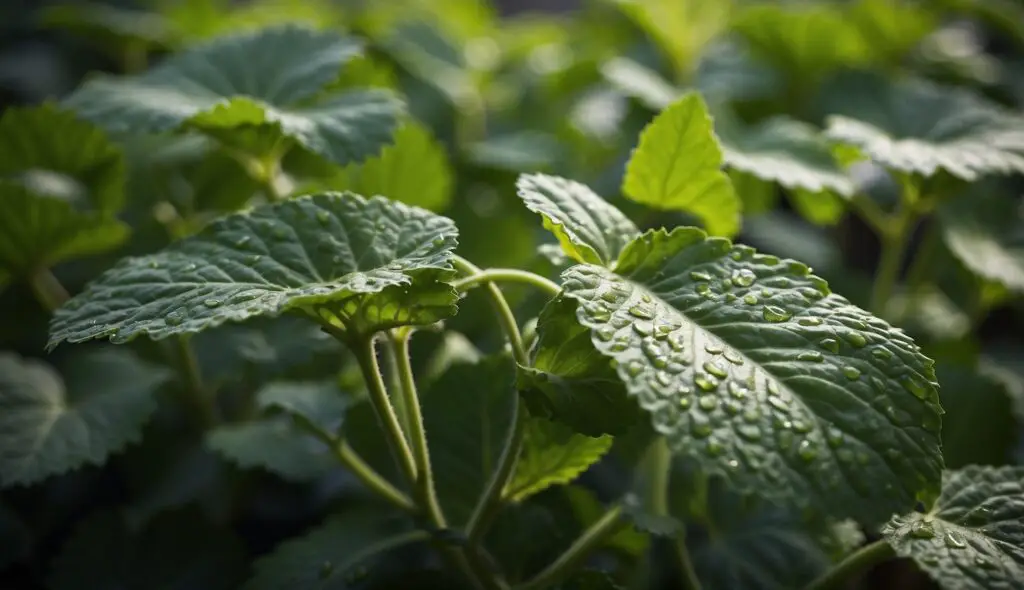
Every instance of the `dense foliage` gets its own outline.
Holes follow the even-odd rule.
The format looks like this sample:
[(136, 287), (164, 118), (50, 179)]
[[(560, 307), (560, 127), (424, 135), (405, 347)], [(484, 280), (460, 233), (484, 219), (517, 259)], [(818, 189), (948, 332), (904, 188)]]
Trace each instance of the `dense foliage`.
[(502, 17), (484, 0), (286, 0), (268, 1), (186, 0), (133, 8), (81, 3), (46, 7), (32, 14), (33, 25), (103, 56), (106, 72), (90, 72), (67, 94), (13, 89), (0, 119), (0, 580), (2, 588), (252, 590), (411, 588), (562, 589), (1021, 588), (1024, 583), (1024, 321), (1024, 85), (1024, 5), (1010, 1), (588, 0), (575, 12)]

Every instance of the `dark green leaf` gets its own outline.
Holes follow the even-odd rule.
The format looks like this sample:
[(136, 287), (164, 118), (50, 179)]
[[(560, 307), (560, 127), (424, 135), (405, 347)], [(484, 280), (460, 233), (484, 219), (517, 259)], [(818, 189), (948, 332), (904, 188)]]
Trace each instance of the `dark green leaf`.
[(338, 465), (329, 448), (322, 442), (300, 428), (288, 416), (274, 416), (250, 422), (219, 426), (209, 432), (206, 437), (207, 445), (213, 450), (242, 468), (263, 468), (288, 480), (299, 481), (313, 480), (326, 474)]
[[(997, 282), (1018, 293), (1024, 292), (1024, 200), (998, 194), (968, 194), (943, 202), (939, 209), (943, 236), (950, 251), (969, 269), (985, 279)], [(1024, 143), (1022, 143), (1021, 162), (1024, 167)]]
[(327, 193), (278, 203), (220, 219), (196, 235), (179, 242), (160, 253), (122, 260), (56, 312), (52, 321), (50, 345), (106, 337), (115, 342), (125, 342), (143, 334), (155, 339), (201, 331), (221, 324), (300, 309), (334, 328), (363, 333), (405, 324), (428, 324), (454, 314), (456, 294), (452, 286), (439, 282), (451, 275), (449, 260), (458, 233), (451, 220), (378, 197), (367, 199), (351, 194)]
[(569, 483), (602, 458), (612, 445), (612, 436), (606, 435), (594, 438), (575, 433), (563, 425), (540, 418), (532, 418), (527, 422), (522, 451), (513, 477), (503, 494), (514, 502), (519, 502), (551, 486)]
[(1013, 410), (1010, 395), (1003, 384), (984, 372), (961, 367), (947, 362), (939, 364), (937, 372), (941, 385), (940, 400), (947, 413), (944, 417), (942, 433), (944, 460), (949, 469), (958, 469), (972, 464), (995, 465), (1005, 465), (1011, 460), (1013, 449), (1018, 439), (1018, 426)]
[(642, 28), (644, 29), (667, 55), (678, 72), (688, 72), (694, 69), (704, 46), (712, 40), (729, 24), (731, 1), (679, 0), (615, 0), (617, 5)]

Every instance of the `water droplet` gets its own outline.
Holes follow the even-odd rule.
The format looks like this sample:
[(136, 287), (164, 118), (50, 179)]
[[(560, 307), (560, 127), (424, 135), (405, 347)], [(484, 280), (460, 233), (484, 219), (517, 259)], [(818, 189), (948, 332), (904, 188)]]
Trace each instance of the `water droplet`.
[(923, 400), (928, 399), (930, 391), (926, 384), (914, 376), (908, 376), (902, 380), (903, 387), (917, 398)]
[(744, 304), (745, 303), (748, 305), (756, 305), (759, 301), (756, 295), (752, 294), (748, 294), (743, 297)]
[(798, 454), (801, 459), (808, 462), (813, 461), (817, 456), (817, 451), (810, 440), (804, 439), (798, 447)]
[(915, 522), (911, 525), (909, 534), (912, 537), (920, 539), (933, 539), (936, 535), (933, 525), (929, 522), (920, 520)]
[(633, 323), (633, 330), (637, 333), (642, 336), (648, 336), (652, 334), (654, 330), (653, 324), (649, 321), (645, 321), (641, 320)]
[(683, 397), (679, 399), (679, 407), (684, 411), (690, 408), (691, 404), (691, 398), (687, 397)]
[(812, 362), (822, 362), (824, 359), (823, 355), (820, 352), (814, 351), (801, 352), (797, 357), (797, 360), (801, 361)]
[(776, 396), (780, 395), (780, 391), (778, 386), (776, 382), (772, 381), (767, 381), (766, 386), (769, 396)]
[(261, 259), (262, 257), (263, 256), (254, 254), (248, 257), (248, 263), (251, 265), (258, 263)]
[(614, 336), (616, 332), (615, 329), (609, 326), (603, 326), (597, 331), (597, 335), (600, 340), (607, 342), (611, 340)]
[(779, 397), (769, 397), (768, 401), (770, 405), (777, 410), (784, 413), (789, 413), (789, 407), (787, 403)]
[(704, 391), (712, 391), (716, 389), (718, 385), (717, 381), (711, 378), (707, 377), (703, 375), (698, 375), (694, 378), (694, 382), (697, 387)]
[(838, 341), (834, 338), (825, 338), (820, 340), (818, 344), (823, 348), (833, 353), (838, 353), (840, 349), (840, 345)]
[(742, 357), (735, 351), (731, 349), (726, 349), (723, 355), (726, 360), (731, 363), (737, 365), (742, 365), (743, 361)]
[(944, 537), (945, 544), (948, 548), (955, 549), (964, 549), (967, 545), (961, 534), (954, 531), (948, 531)]
[(629, 348), (629, 344), (628, 340), (621, 339), (613, 342), (609, 347), (612, 352), (623, 352)]
[(733, 287), (733, 283), (731, 279), (726, 278), (722, 280), (721, 284), (723, 289), (724, 290), (728, 291), (729, 290)]
[(980, 555), (975, 558), (976, 565), (984, 569), (995, 569), (997, 566), (993, 560), (984, 556)]
[(642, 373), (644, 368), (643, 363), (634, 359), (627, 364), (626, 369), (627, 374), (631, 377), (636, 377)]
[(326, 226), (330, 223), (330, 215), (328, 211), (322, 210), (318, 210), (316, 214), (316, 218), (321, 225)]
[(823, 322), (821, 318), (815, 317), (805, 317), (799, 319), (798, 323), (803, 326), (820, 326)]
[(728, 376), (728, 372), (713, 361), (708, 361), (703, 364), (703, 369), (710, 374), (720, 379), (724, 379)]
[(695, 290), (698, 294), (705, 295), (710, 294), (711, 289), (709, 283), (698, 283), (695, 288)]
[(666, 372), (662, 371), (658, 371), (655, 375), (655, 381), (663, 387), (668, 387), (672, 382), (672, 376)]
[(706, 444), (706, 449), (708, 454), (713, 457), (717, 457), (722, 455), (725, 451), (724, 447), (721, 442), (715, 439), (710, 439)]
[(744, 438), (751, 441), (755, 441), (760, 439), (762, 435), (760, 428), (752, 424), (742, 424), (737, 428), (737, 432)]
[(792, 422), (794, 431), (803, 434), (810, 432), (813, 428), (810, 422), (805, 421), (797, 419)]
[(165, 321), (168, 325), (175, 326), (181, 325), (185, 319), (184, 315), (180, 312), (174, 311), (167, 314)]
[(701, 409), (708, 412), (713, 411), (717, 407), (718, 401), (716, 396), (712, 395), (704, 395), (699, 398), (698, 404)]
[(766, 321), (774, 323), (784, 322), (790, 318), (791, 314), (783, 308), (771, 305), (766, 305), (763, 309), (763, 317)]
[(716, 355), (721, 354), (725, 351), (723, 348), (717, 345), (711, 343), (707, 343), (704, 347), (705, 351), (710, 354), (714, 354)]
[(439, 248), (445, 245), (445, 240), (444, 236), (440, 236), (432, 240), (432, 246)]
[(743, 256), (742, 252), (738, 250), (733, 250), (729, 255), (733, 260), (738, 261), (742, 260)]
[(203, 302), (206, 307), (211, 308), (215, 308), (221, 305), (222, 302), (220, 300), (212, 298), (206, 298)]
[(652, 310), (645, 306), (639, 305), (635, 305), (630, 307), (628, 311), (633, 316), (642, 319), (650, 320), (654, 318), (654, 315)]
[(731, 380), (727, 382), (727, 389), (730, 394), (735, 398), (741, 400), (745, 398), (749, 392), (746, 388), (736, 381)]
[(698, 438), (706, 438), (712, 434), (713, 428), (711, 425), (710, 420), (705, 414), (697, 413), (691, 413), (691, 431), (692, 435)]
[(862, 348), (867, 345), (867, 338), (863, 335), (856, 332), (852, 332), (845, 335), (846, 340), (853, 346), (857, 348)]
[(853, 451), (845, 448), (841, 448), (837, 450), (836, 449), (835, 454), (838, 460), (844, 463), (849, 464), (854, 463), (855, 455)]
[(880, 347), (872, 349), (871, 354), (876, 358), (882, 360), (888, 360), (892, 358), (892, 354), (889, 350)]
[(750, 405), (744, 409), (742, 416), (743, 420), (749, 423), (757, 422), (760, 418), (760, 411), (756, 405)]
[(712, 276), (706, 272), (700, 271), (695, 271), (690, 273), (690, 278), (694, 281), (703, 281), (708, 282), (712, 280)]
[(742, 408), (741, 403), (733, 399), (727, 399), (723, 404), (726, 411), (732, 416), (736, 416), (741, 412)]
[(614, 290), (607, 290), (600, 295), (601, 299), (609, 303), (616, 304), (620, 303), (623, 297), (620, 293)]
[(733, 282), (737, 285), (743, 287), (750, 287), (756, 280), (756, 274), (752, 271), (746, 268), (734, 270), (731, 276)]
[(849, 380), (853, 381), (858, 379), (861, 375), (861, 371), (854, 367), (850, 366), (846, 366), (842, 368), (843, 375)]
[(828, 443), (831, 447), (836, 448), (842, 445), (844, 440), (844, 433), (835, 426), (829, 426), (826, 430), (826, 438)]

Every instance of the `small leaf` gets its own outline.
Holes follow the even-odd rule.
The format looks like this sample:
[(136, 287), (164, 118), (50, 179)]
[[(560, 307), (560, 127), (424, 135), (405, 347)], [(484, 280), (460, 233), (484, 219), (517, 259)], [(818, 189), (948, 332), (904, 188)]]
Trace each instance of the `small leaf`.
[(627, 165), (622, 191), (631, 199), (656, 208), (682, 210), (698, 216), (713, 235), (733, 235), (740, 228), (740, 201), (735, 194), (727, 176), (721, 171), (722, 153), (712, 129), (712, 122), (706, 106), (698, 94), (690, 93), (678, 100), (657, 116), (641, 133), (640, 140)]
[(351, 509), (333, 516), (322, 525), (301, 537), (285, 541), (270, 554), (256, 560), (253, 577), (243, 586), (244, 590), (344, 590), (361, 587), (371, 569), (389, 550), (401, 546), (405, 527), (402, 522), (387, 515), (363, 507), (362, 509)]
[(517, 182), (518, 194), (529, 209), (543, 216), (544, 226), (558, 238), (564, 252), (576, 261), (609, 266), (616, 260), (623, 247), (640, 232), (636, 225), (617, 209), (584, 185), (564, 178), (539, 174), (526, 174), (520, 176)]
[[(943, 237), (951, 252), (970, 270), (983, 278), (997, 282), (1018, 293), (1024, 293), (1024, 201), (996, 193), (995, 194), (963, 195), (943, 202), (939, 209)], [(1021, 155), (1024, 165), (1024, 150)]]
[(517, 464), (515, 473), (504, 493), (512, 502), (519, 502), (551, 486), (569, 483), (599, 460), (611, 447), (613, 437), (606, 435), (594, 438), (574, 433), (563, 425), (543, 419), (533, 418), (527, 423), (522, 454)]
[[(205, 590), (230, 590), (236, 588), (244, 575), (245, 568), (244, 551), (239, 539), (225, 529), (214, 527), (196, 511), (189, 510), (161, 515), (140, 532), (133, 534), (128, 528), (124, 519), (112, 512), (97, 513), (78, 525), (53, 563), (47, 587), (52, 590), (78, 590), (87, 579), (88, 588), (96, 590), (121, 590), (127, 588), (193, 588)], [(117, 555), (117, 559), (110, 559), (110, 555)]]
[(210, 449), (243, 468), (262, 468), (291, 481), (311, 481), (324, 475), (339, 466), (328, 447), (295, 424), (287, 416), (275, 416), (250, 422), (218, 426), (206, 434), (206, 442)]
[(942, 493), (928, 513), (912, 513), (892, 518), (881, 532), (900, 556), (911, 558), (946, 590), (987, 590), (995, 588), (1016, 588), (1024, 576), (1024, 469), (1017, 467), (993, 467), (969, 466), (962, 469), (944, 473)]
[(576, 305), (570, 298), (557, 297), (546, 305), (539, 318), (537, 330), (538, 338), (529, 367), (519, 366), (517, 370), (517, 385), (532, 415), (549, 418), (563, 423), (582, 434), (595, 437), (605, 434), (618, 434), (628, 431), (638, 418), (638, 409), (635, 402), (631, 399), (606, 358), (591, 345), (589, 331), (575, 320)]
[(941, 415), (932, 364), (906, 335), (828, 291), (826, 283), (802, 264), (765, 255), (691, 228), (646, 233), (624, 249), (614, 273), (598, 266), (578, 265), (562, 273), (563, 295), (577, 301), (576, 319), (591, 332), (593, 347), (615, 363), (617, 374), (676, 453), (695, 459), (708, 473), (719, 473), (741, 490), (754, 489), (772, 499), (815, 507), (826, 513), (872, 524), (936, 492), (942, 464), (939, 442)]
[(317, 95), (325, 86), (338, 78), (341, 66), (361, 52), (360, 44), (351, 39), (296, 26), (283, 26), (221, 38), (173, 56), (153, 70), (132, 78), (93, 78), (67, 100), (67, 104), (86, 118), (114, 132), (164, 132), (193, 127), (230, 142), (233, 130), (243, 128), (273, 131), (336, 165), (356, 162), (377, 153), (390, 140), (402, 108), (392, 94), (383, 90), (339, 92)]
[(451, 220), (379, 197), (367, 199), (351, 194), (327, 193), (281, 202), (219, 219), (196, 235), (183, 240), (156, 254), (126, 259), (102, 275), (55, 313), (51, 325), (50, 347), (63, 341), (76, 342), (105, 337), (120, 344), (143, 334), (155, 339), (198, 332), (224, 323), (300, 310), (337, 329), (365, 333), (406, 324), (429, 324), (454, 314), (456, 294), (452, 286), (439, 282), (451, 275), (449, 259), (458, 232)]
[(314, 183), (317, 187), (328, 190), (346, 190), (365, 195), (380, 195), (397, 201), (435, 211), (441, 211), (447, 208), (451, 200), (453, 188), (452, 170), (445, 149), (431, 134), (425, 126), (412, 120), (408, 120), (395, 134), (393, 145), (385, 147), (381, 154), (359, 164), (351, 164), (332, 177)]
[(104, 350), (73, 357), (62, 375), (43, 362), (23, 358), (11, 353), (0, 354), (0, 484), (5, 487), (19, 484), (28, 485), (87, 464), (99, 465), (126, 445), (139, 439), (142, 427), (156, 408), (155, 389), (171, 377), (166, 370), (143, 363), (127, 352)]
[(922, 80), (900, 80), (893, 83), (873, 74), (851, 74), (836, 82), (835, 100), (826, 103), (828, 118), (827, 135), (835, 141), (857, 147), (876, 162), (895, 170), (931, 177), (942, 169), (963, 180), (973, 181), (984, 175), (1024, 173), (1024, 119), (961, 89), (941, 87)]

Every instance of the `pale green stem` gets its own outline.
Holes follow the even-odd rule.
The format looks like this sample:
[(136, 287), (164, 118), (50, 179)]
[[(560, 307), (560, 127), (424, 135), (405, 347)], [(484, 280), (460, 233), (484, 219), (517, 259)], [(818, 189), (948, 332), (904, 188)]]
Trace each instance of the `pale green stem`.
[(546, 278), (530, 272), (516, 269), (509, 269), (495, 268), (481, 271), (478, 273), (459, 280), (454, 283), (455, 288), (461, 292), (467, 291), (480, 285), (498, 282), (511, 282), (532, 285), (552, 296), (558, 295), (561, 290), (560, 286)]
[(67, 291), (64, 287), (48, 268), (42, 268), (31, 275), (30, 280), (31, 286), (36, 297), (42, 306), (51, 313), (63, 305), (70, 297)]
[(351, 342), (351, 348), (358, 362), (369, 392), (370, 398), (392, 454), (409, 486), (414, 490), (417, 477), (415, 461), (388, 395), (380, 370), (376, 355), (374, 339), (371, 337)]
[(804, 590), (831, 590), (846, 587), (853, 578), (877, 564), (894, 557), (895, 552), (885, 539), (881, 539), (865, 546), (851, 554), (816, 580), (808, 585)]
[[(647, 472), (649, 484), (649, 499), (651, 510), (658, 516), (669, 516), (668, 499), (671, 480), (672, 461), (671, 452), (665, 439), (659, 436), (652, 444), (647, 461)], [(672, 540), (674, 551), (682, 574), (681, 587), (685, 590), (701, 590), (701, 584), (696, 574), (685, 540), (685, 529), (679, 532)]]
[(881, 245), (881, 254), (873, 285), (871, 301), (871, 311), (883, 317), (893, 290), (896, 285), (917, 216), (915, 212), (905, 198), (901, 204), (886, 232), (879, 234)]
[(516, 588), (519, 590), (545, 590), (554, 587), (572, 574), (577, 571), (593, 550), (601, 545), (624, 525), (621, 506), (616, 506), (611, 508), (576, 539), (570, 547), (546, 568), (531, 579)]
[(179, 369), (184, 380), (184, 392), (193, 408), (202, 426), (208, 428), (218, 423), (217, 413), (212, 398), (203, 384), (200, 370), (193, 350), (187, 335), (179, 335), (173, 338), (176, 346), (179, 359)]

